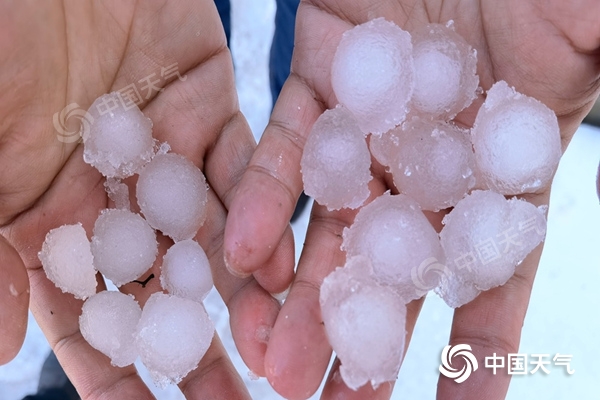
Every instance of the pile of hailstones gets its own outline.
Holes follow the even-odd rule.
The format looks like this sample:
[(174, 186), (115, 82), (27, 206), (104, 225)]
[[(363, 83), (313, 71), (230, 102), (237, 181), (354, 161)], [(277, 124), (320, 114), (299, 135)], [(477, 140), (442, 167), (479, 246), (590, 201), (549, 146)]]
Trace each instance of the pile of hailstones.
[[(322, 316), (330, 343), (341, 361), (341, 377), (354, 390), (368, 382), (374, 386), (397, 377), (405, 345), (406, 304), (433, 289), (452, 307), (459, 307), (471, 301), (481, 292), (505, 284), (526, 256), (544, 239), (546, 226), (545, 209), (511, 196), (538, 192), (548, 187), (561, 157), (560, 132), (555, 114), (541, 102), (517, 92), (504, 81), (497, 82), (488, 90), (471, 130), (452, 120), (482, 93), (476, 73), (477, 53), (454, 31), (452, 22), (445, 25), (429, 24), (409, 34), (391, 22), (376, 19), (345, 32), (334, 56), (331, 73), (331, 85), (340, 105), (325, 112), (317, 119), (307, 140), (301, 162), (305, 192), (330, 210), (361, 207), (369, 196), (371, 156), (387, 168), (400, 195), (385, 193), (359, 210), (352, 226), (344, 229), (342, 249), (347, 255), (346, 265), (333, 271), (322, 283), (320, 298)], [(453, 207), (443, 220), (444, 226), (439, 236), (422, 211), (438, 211)]]
[[(158, 144), (152, 136), (152, 122), (136, 107), (124, 109), (117, 92), (101, 96), (92, 104), (89, 113), (93, 120), (89, 130), (83, 132), (84, 160), (99, 170), (106, 178), (105, 188), (116, 207), (102, 210), (95, 223), (91, 243), (82, 224), (65, 225), (48, 232), (39, 257), (49, 279), (63, 291), (85, 300), (79, 322), (81, 333), (90, 345), (110, 358), (113, 365), (123, 367), (132, 364), (139, 356), (158, 386), (163, 387), (170, 383), (177, 383), (196, 367), (210, 345), (215, 329), (202, 303), (213, 285), (209, 262), (203, 248), (193, 239), (204, 221), (208, 187), (203, 173), (190, 161), (178, 154), (170, 153), (168, 143)], [(134, 296), (115, 291), (96, 291), (98, 271), (118, 287), (143, 277), (155, 263), (158, 252), (156, 229), (175, 241), (164, 255), (160, 274), (161, 287), (168, 293), (153, 293), (141, 309)], [(139, 173), (136, 188), (137, 203), (143, 216), (130, 210), (129, 189), (121, 180)]]

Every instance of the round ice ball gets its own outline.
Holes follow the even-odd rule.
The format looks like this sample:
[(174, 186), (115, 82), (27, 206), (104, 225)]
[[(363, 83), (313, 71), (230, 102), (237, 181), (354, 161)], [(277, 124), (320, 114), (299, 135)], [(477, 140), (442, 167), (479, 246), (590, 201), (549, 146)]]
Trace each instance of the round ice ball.
[(428, 24), (412, 32), (413, 52), (415, 67), (415, 87), (411, 103), (417, 112), (438, 119), (450, 120), (457, 114), (472, 103), (476, 96), (479, 80), (476, 74), (477, 66), (477, 52), (465, 40), (452, 29), (452, 25)]
[(342, 208), (356, 209), (363, 204), (370, 194), (368, 184), (372, 177), (370, 171), (371, 158), (364, 136), (349, 111), (339, 105), (334, 109), (325, 111), (316, 121), (306, 142), (301, 160), (301, 168), (304, 187), (306, 194), (313, 197), (319, 204), (324, 205), (330, 210), (338, 210)]
[(209, 347), (214, 333), (214, 326), (201, 303), (195, 301), (161, 293), (154, 293), (148, 300), (143, 309), (141, 318), (136, 329), (135, 344), (143, 363), (148, 369), (154, 381), (158, 386), (163, 387), (170, 383), (177, 384), (192, 370), (196, 368)]
[[(515, 199), (507, 200), (503, 195), (490, 191), (474, 191), (456, 205), (443, 221), (444, 227), (441, 232), (441, 243), (448, 261), (448, 267), (459, 279), (448, 280), (447, 285), (459, 287), (474, 286), (466, 291), (472, 293), (474, 289), (485, 290), (502, 285), (514, 274), (515, 268), (544, 238), (546, 230), (546, 220), (542, 211), (524, 200)], [(449, 289), (443, 287), (438, 292), (451, 299), (461, 297), (451, 293)], [(457, 300), (451, 300), (454, 304)]]
[(355, 390), (369, 381), (375, 387), (383, 382), (396, 380), (404, 351), (406, 310), (404, 303), (390, 287), (384, 287), (379, 285), (365, 274), (365, 270), (370, 269), (369, 260), (362, 256), (349, 258), (344, 268), (338, 268), (325, 278), (320, 290), (320, 303), (323, 320), (329, 341), (341, 362), (340, 371), (342, 378), (348, 387)]
[(176, 241), (193, 238), (205, 220), (205, 207), (207, 202), (208, 190), (205, 178), (201, 170), (183, 156), (172, 153), (156, 155), (152, 161), (144, 167), (140, 173), (136, 188), (138, 202), (142, 213), (150, 225)]
[(98, 169), (106, 177), (124, 178), (132, 175), (140, 170), (143, 165), (150, 161), (154, 154), (154, 146), (155, 142), (152, 136), (152, 122), (140, 110), (136, 104), (130, 104), (117, 92), (103, 95), (96, 99), (87, 112), (90, 119), (89, 129), (84, 129), (82, 133), (84, 145), (84, 161)]
[(548, 188), (558, 165), (562, 152), (560, 131), (556, 115), (553, 111), (537, 100), (517, 92), (504, 81), (498, 81), (487, 93), (487, 98), (478, 113), (472, 131), (472, 137), (477, 168), (485, 187), (505, 195), (539, 192)]
[(363, 132), (380, 134), (401, 123), (405, 118), (407, 111), (407, 105), (412, 95), (414, 84), (414, 69), (410, 34), (391, 22), (378, 18), (357, 26), (344, 33), (334, 56), (331, 70), (332, 88), (339, 102), (352, 112)]
[(442, 122), (436, 122), (415, 118), (404, 124), (402, 128), (397, 128), (384, 134), (380, 137), (371, 137), (371, 148), (379, 147), (387, 152), (384, 160), (398, 190), (415, 200), (423, 210), (437, 211), (453, 206), (466, 195), (468, 191), (474, 187), (475, 183), (474, 171), (475, 163), (469, 132), (450, 123)]
[(190, 239), (178, 242), (169, 248), (163, 259), (160, 281), (163, 289), (174, 295), (200, 302), (207, 296), (213, 285), (213, 281), (209, 261), (202, 247), (193, 240)]
[(94, 234), (91, 245), (95, 266), (104, 276), (112, 281), (117, 287), (130, 282), (140, 277), (152, 267), (158, 252), (158, 245), (155, 232), (141, 216), (127, 210), (113, 209), (104, 209), (94, 224)]
[(92, 296), (84, 303), (79, 321), (81, 333), (90, 345), (110, 358), (113, 365), (123, 367), (131, 364), (137, 359), (137, 352), (134, 345), (134, 333), (142, 312), (140, 307), (131, 295), (127, 295), (117, 291), (102, 291)]
[(374, 278), (381, 284), (392, 286), (407, 301), (421, 297), (425, 292), (437, 286), (439, 282), (439, 266), (443, 265), (445, 260), (438, 235), (433, 228), (415, 201), (404, 195), (391, 195), (387, 192), (362, 208), (356, 216), (353, 224), (343, 231), (342, 249), (346, 251), (348, 257), (363, 255), (371, 260)]
[(50, 230), (47, 234), (41, 250), (38, 255), (47, 276), (54, 284), (64, 292), (72, 293), (77, 299), (84, 299), (96, 293), (97, 282), (89, 240), (82, 225), (78, 223), (73, 225), (66, 225)]

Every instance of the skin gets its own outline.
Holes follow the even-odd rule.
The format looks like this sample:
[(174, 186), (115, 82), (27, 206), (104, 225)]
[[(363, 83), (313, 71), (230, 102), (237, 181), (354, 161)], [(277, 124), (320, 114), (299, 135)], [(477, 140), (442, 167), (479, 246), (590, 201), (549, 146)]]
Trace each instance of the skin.
[[(124, 368), (112, 367), (108, 358), (89, 346), (80, 333), (78, 323), (82, 302), (56, 288), (46, 277), (37, 255), (47, 232), (61, 225), (81, 222), (90, 237), (99, 211), (112, 205), (103, 189), (104, 177), (83, 161), (81, 144), (61, 142), (53, 124), (53, 115), (75, 102), (85, 111), (98, 96), (134, 84), (145, 98), (140, 107), (153, 122), (153, 134), (160, 141), (168, 141), (174, 151), (184, 155), (202, 169), (210, 186), (207, 219), (196, 238), (204, 248), (212, 265), (215, 283), (230, 311), (234, 336), (249, 368), (264, 376), (265, 340), (256, 337), (255, 332), (273, 325), (280, 306), (267, 292), (282, 292), (290, 283), (294, 272), (275, 268), (293, 262), (293, 240), (290, 233), (283, 235), (282, 246), (263, 266), (265, 274), (239, 278), (229, 275), (223, 263), (223, 234), (227, 212), (237, 185), (255, 147), (251, 132), (239, 108), (235, 90), (232, 61), (217, 12), (212, 0), (168, 1), (153, 0), (141, 2), (101, 1), (92, 2), (70, 1), (4, 1), (0, 3), (0, 186), (0, 289), (0, 363), (6, 363), (15, 356), (23, 341), (29, 307), (73, 384), (84, 399), (149, 399), (153, 397), (132, 366)], [(212, 345), (196, 370), (192, 371), (179, 385), (188, 399), (250, 399), (249, 395), (216, 334)], [(162, 256), (173, 242), (159, 235), (160, 250), (156, 265), (138, 280), (143, 281), (153, 272), (156, 277), (144, 287), (134, 282), (120, 287), (123, 292), (134, 294), (142, 306), (152, 292), (160, 290), (158, 277)], [(175, 64), (182, 78), (160, 79), (161, 68)], [(143, 79), (153, 74), (161, 93), (155, 90), (147, 97)], [(66, 120), (67, 130), (76, 132), (81, 121), (74, 117)], [(135, 210), (135, 177), (127, 180)], [(106, 287), (98, 275), (98, 291)]]
[[(384, 1), (368, 0), (339, 1), (331, 0), (308, 0), (301, 3), (297, 13), (296, 40), (291, 73), (275, 106), (270, 122), (233, 198), (225, 232), (225, 254), (227, 266), (236, 273), (260, 275), (264, 264), (280, 247), (302, 186), (299, 164), (304, 144), (314, 122), (323, 111), (337, 105), (330, 83), (330, 65), (342, 33), (353, 26), (382, 16), (409, 31), (426, 23), (444, 23), (453, 18), (458, 33), (477, 49), (480, 85), (488, 90), (495, 81), (504, 80), (521, 92), (538, 99), (555, 111), (559, 120), (564, 151), (572, 136), (598, 95), (600, 76), (600, 3), (589, 0), (576, 2), (527, 0), (433, 1), (411, 0)], [(343, 265), (346, 256), (340, 250), (342, 229), (351, 224), (357, 210), (330, 212), (316, 204), (313, 208), (304, 248), (289, 295), (272, 330), (265, 359), (265, 375), (277, 392), (289, 399), (305, 399), (315, 392), (327, 370), (331, 349), (327, 341), (319, 307), (319, 288), (324, 277), (337, 266)], [(530, 254), (510, 280), (503, 286), (481, 294), (477, 299), (455, 311), (449, 344), (469, 343), (482, 366), (484, 356), (495, 352), (500, 355), (517, 352), (523, 323), (542, 248), (540, 246)], [(438, 383), (438, 399), (504, 399), (511, 378), (507, 375), (493, 376), (490, 369), (483, 369), (461, 385), (441, 376)], [(393, 386), (387, 383), (374, 390), (365, 386), (357, 392), (350, 391), (338, 377), (336, 361), (329, 373), (322, 396), (326, 399), (388, 399)], [(375, 164), (373, 171), (375, 178), (370, 184), (371, 200), (392, 186), (382, 167)], [(408, 305), (407, 331), (409, 339), (422, 303), (417, 301)], [(470, 125), (483, 98), (479, 99), (457, 118), (460, 123)], [(542, 192), (523, 196), (535, 205), (549, 204), (548, 188)], [(441, 215), (428, 215), (439, 230)], [(279, 265), (281, 269), (293, 269), (293, 263)]]

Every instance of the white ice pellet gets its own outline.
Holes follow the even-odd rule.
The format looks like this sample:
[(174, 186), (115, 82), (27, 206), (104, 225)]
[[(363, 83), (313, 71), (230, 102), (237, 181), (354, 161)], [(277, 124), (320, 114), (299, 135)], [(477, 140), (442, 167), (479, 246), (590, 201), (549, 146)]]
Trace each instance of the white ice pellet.
[(103, 95), (95, 100), (88, 111), (89, 116), (93, 119), (90, 125), (90, 129), (82, 132), (84, 147), (84, 161), (98, 169), (105, 177), (125, 178), (134, 174), (153, 157), (155, 141), (152, 136), (152, 121), (142, 113), (135, 103), (125, 108), (126, 103), (118, 92)]
[(191, 371), (196, 368), (209, 347), (214, 333), (214, 326), (202, 304), (195, 301), (161, 293), (154, 293), (148, 300), (143, 308), (141, 318), (136, 329), (135, 345), (143, 363), (148, 369), (155, 383), (160, 387), (165, 387), (168, 383), (177, 384)]
[(410, 34), (391, 22), (378, 18), (357, 26), (344, 33), (336, 51), (331, 68), (331, 77), (332, 87), (338, 101), (353, 113), (360, 127), (365, 134), (370, 133), (380, 134), (401, 123), (405, 118), (407, 111), (407, 105), (412, 95), (414, 86), (414, 69)]
[[(459, 278), (451, 278), (446, 284), (457, 287), (472, 285), (471, 291), (475, 289), (482, 291), (505, 284), (515, 271), (515, 267), (544, 239), (546, 228), (546, 220), (542, 211), (524, 200), (513, 199), (507, 200), (500, 194), (490, 191), (475, 191), (458, 203), (450, 213), (443, 219), (444, 227), (441, 232), (441, 243), (445, 252), (449, 270)], [(460, 306), (457, 296), (467, 299), (469, 296), (457, 295), (452, 288), (447, 287), (443, 286), (436, 291), (452, 306)]]
[(369, 381), (374, 388), (383, 382), (396, 380), (404, 351), (406, 311), (404, 303), (391, 288), (378, 285), (368, 274), (371, 267), (367, 258), (362, 256), (357, 256), (349, 259), (344, 267), (338, 268), (325, 278), (320, 289), (320, 302), (323, 321), (329, 341), (341, 362), (340, 372), (343, 380), (348, 387), (355, 390)]
[(152, 161), (144, 167), (140, 173), (136, 188), (137, 199), (142, 213), (150, 225), (176, 241), (193, 238), (205, 220), (205, 207), (207, 202), (208, 190), (205, 178), (201, 170), (183, 156), (172, 153), (156, 155)]
[(400, 192), (407, 195), (416, 201), (422, 209), (436, 211), (453, 206), (475, 185), (474, 168), (474, 156), (468, 131), (449, 123), (435, 122), (414, 118), (399, 128), (387, 132), (380, 137), (372, 136), (370, 144), (373, 154), (382, 164), (387, 166), (395, 185)]
[(487, 98), (478, 113), (472, 131), (472, 137), (477, 168), (485, 187), (505, 195), (536, 192), (542, 191), (548, 187), (556, 170), (562, 153), (560, 132), (556, 115), (553, 111), (537, 100), (517, 92), (504, 81), (498, 81), (487, 93)]
[(127, 295), (117, 291), (102, 291), (92, 296), (84, 303), (79, 321), (81, 334), (92, 347), (98, 350), (110, 358), (113, 365), (120, 367), (124, 367), (133, 363), (137, 357), (137, 353), (134, 343), (134, 333), (142, 312), (140, 307), (131, 295)]
[(375, 279), (381, 284), (393, 286), (406, 302), (420, 297), (428, 290), (432, 289), (438, 285), (440, 276), (438, 265), (444, 264), (444, 257), (438, 235), (416, 203), (406, 195), (391, 195), (387, 192), (362, 208), (356, 216), (353, 224), (343, 231), (342, 249), (346, 251), (348, 257), (359, 255), (366, 256), (371, 261)]
[(83, 226), (79, 223), (72, 225), (66, 225), (50, 230), (47, 234), (41, 250), (38, 255), (47, 276), (54, 284), (64, 292), (72, 293), (77, 299), (84, 299), (95, 294), (97, 284), (90, 244)]
[(192, 239), (178, 242), (169, 248), (163, 259), (160, 281), (162, 288), (172, 294), (200, 302), (206, 297), (213, 286), (213, 281), (209, 261), (206, 254), (200, 245)]
[(451, 28), (446, 25), (436, 24), (428, 24), (412, 32), (413, 52), (415, 68), (415, 87), (411, 103), (417, 113), (437, 119), (449, 120), (472, 103), (476, 96), (479, 80), (477, 74), (477, 53), (466, 41)]
[(95, 223), (91, 247), (96, 268), (117, 286), (130, 282), (140, 277), (152, 267), (158, 252), (158, 245), (155, 232), (141, 216), (126, 210), (110, 209), (104, 209)]
[(325, 111), (316, 121), (306, 142), (301, 160), (301, 168), (305, 193), (315, 199), (319, 204), (324, 205), (330, 210), (338, 210), (342, 208), (356, 208), (362, 205), (369, 195), (368, 183), (372, 178), (370, 171), (370, 154), (364, 136), (358, 127), (353, 117), (345, 108), (339, 106), (334, 109)]

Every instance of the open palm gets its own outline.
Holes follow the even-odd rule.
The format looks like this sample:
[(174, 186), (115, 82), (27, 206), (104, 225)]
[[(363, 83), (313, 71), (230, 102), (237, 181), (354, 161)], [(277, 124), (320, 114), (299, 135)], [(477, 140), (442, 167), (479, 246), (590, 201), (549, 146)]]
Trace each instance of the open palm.
[[(161, 141), (167, 141), (175, 152), (185, 155), (204, 171), (210, 186), (207, 221), (196, 237), (210, 258), (216, 286), (229, 307), (235, 336), (246, 359), (257, 359), (257, 373), (263, 373), (264, 340), (247, 339), (245, 333), (275, 321), (279, 306), (262, 287), (274, 292), (285, 290), (292, 277), (291, 272), (257, 283), (251, 276), (244, 279), (231, 277), (223, 265), (222, 241), (227, 206), (255, 146), (249, 127), (239, 109), (234, 85), (232, 61), (214, 4), (211, 0), (171, 2), (157, 1), (138, 2), (4, 2), (0, 7), (0, 88), (0, 235), (0, 275), (2, 282), (11, 282), (10, 290), (0, 290), (0, 362), (6, 362), (14, 356), (22, 341), (26, 323), (30, 287), (30, 308), (65, 370), (83, 398), (153, 398), (133, 367), (117, 368), (111, 366), (108, 358), (91, 348), (80, 335), (78, 323), (82, 302), (56, 288), (45, 276), (37, 256), (47, 231), (60, 225), (82, 222), (89, 235), (99, 211), (110, 204), (103, 187), (104, 179), (96, 170), (83, 162), (81, 145), (54, 129), (53, 115), (75, 102), (83, 111), (101, 94), (134, 87), (140, 95), (142, 111), (154, 122), (153, 135)], [(233, 399), (250, 397), (216, 336), (202, 363), (179, 385), (187, 397), (197, 399)], [(155, 278), (144, 288), (136, 283), (125, 284), (120, 290), (135, 295), (142, 305), (153, 291), (161, 290)], [(153, 268), (156, 276), (160, 260), (170, 243), (168, 238), (159, 237), (160, 256)], [(65, 122), (67, 134), (76, 131), (80, 121), (70, 116)], [(99, 289), (106, 287), (99, 276)]]
[[(564, 149), (598, 94), (600, 74), (600, 3), (584, 0), (576, 5), (558, 0), (548, 2), (512, 0), (500, 2), (492, 0), (450, 1), (399, 0), (395, 1), (357, 0), (350, 1), (310, 0), (302, 2), (298, 10), (292, 72), (282, 91), (268, 126), (234, 197), (225, 232), (225, 258), (230, 268), (240, 273), (260, 274), (263, 263), (282, 247), (281, 241), (302, 188), (300, 160), (306, 138), (314, 122), (323, 111), (337, 105), (330, 83), (330, 69), (334, 53), (343, 33), (355, 25), (380, 17), (390, 20), (409, 31), (427, 23), (443, 23), (453, 19), (458, 32), (478, 51), (478, 71), (481, 86), (487, 90), (497, 80), (504, 80), (521, 92), (539, 99), (555, 111), (559, 118)], [(266, 377), (278, 392), (290, 399), (303, 399), (314, 393), (326, 371), (331, 352), (325, 333), (319, 307), (319, 289), (324, 277), (336, 267), (344, 264), (345, 255), (340, 249), (343, 228), (351, 224), (357, 211), (328, 212), (323, 206), (314, 205), (303, 251), (291, 290), (271, 333), (265, 360)], [(449, 343), (469, 343), (475, 355), (517, 353), (521, 329), (542, 247), (530, 254), (506, 285), (481, 294), (475, 301), (456, 310)], [(510, 376), (493, 376), (489, 370), (482, 370), (472, 376), (467, 384), (459, 385), (447, 378), (439, 378), (438, 399), (503, 399), (507, 392)], [(381, 385), (376, 391), (367, 386), (354, 393), (346, 387), (336, 375), (336, 361), (325, 386), (322, 398), (366, 399), (390, 397), (392, 385)], [(382, 167), (373, 165), (375, 179), (370, 184), (373, 199), (392, 186)], [(410, 336), (422, 304), (421, 300), (409, 303), (407, 327)], [(482, 97), (458, 117), (463, 124), (471, 125)], [(548, 204), (549, 188), (543, 193), (525, 197), (534, 204)], [(439, 227), (440, 215), (430, 214), (430, 220)], [(293, 269), (293, 264), (284, 264), (281, 268)]]

